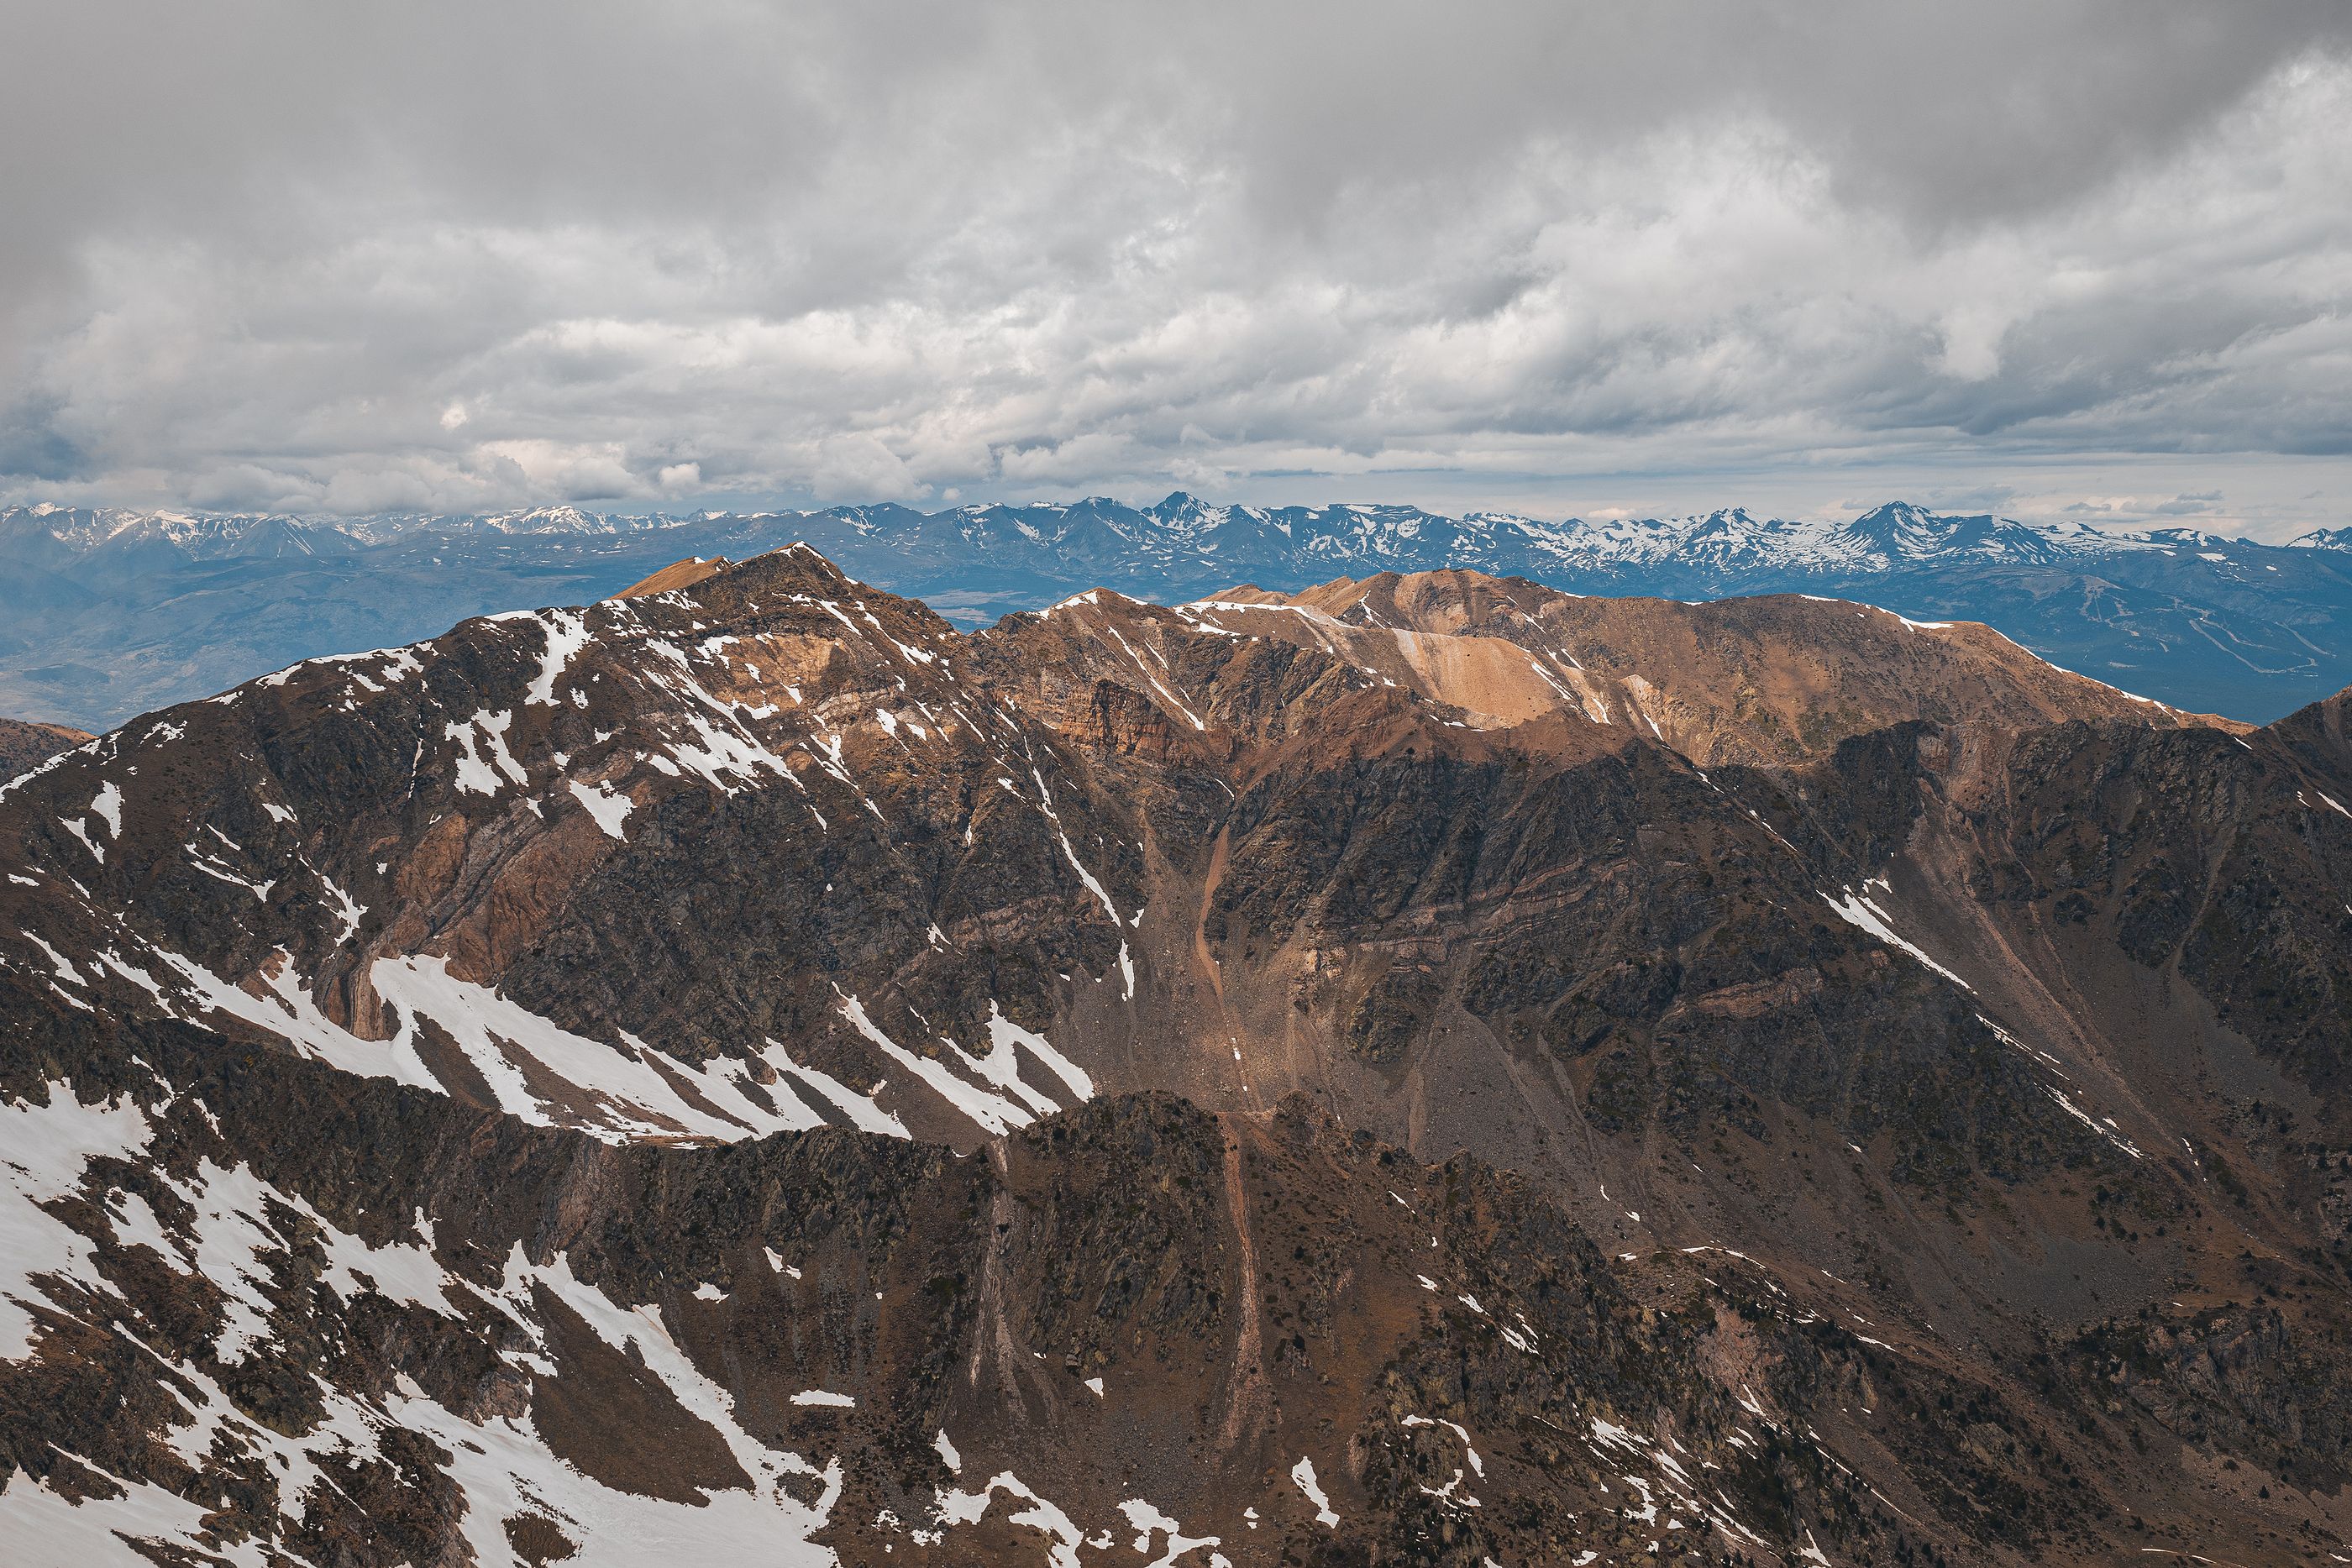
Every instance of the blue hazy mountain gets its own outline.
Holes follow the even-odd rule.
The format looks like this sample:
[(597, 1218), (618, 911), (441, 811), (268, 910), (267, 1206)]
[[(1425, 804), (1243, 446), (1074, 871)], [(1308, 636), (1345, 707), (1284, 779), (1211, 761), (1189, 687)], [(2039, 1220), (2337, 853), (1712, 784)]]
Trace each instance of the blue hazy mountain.
[(96, 729), (315, 654), (409, 643), (475, 613), (599, 599), (679, 558), (751, 555), (804, 538), (860, 580), (920, 599), (967, 627), (1099, 585), (1157, 602), (1181, 601), (1243, 583), (1289, 591), (1340, 577), (1461, 567), (1589, 593), (1695, 599), (1781, 591), (1856, 599), (1921, 619), (1984, 621), (2051, 662), (2178, 706), (2265, 722), (2352, 683), (2352, 531), (2325, 531), (2277, 547), (2179, 528), (2123, 532), (1941, 513), (1897, 502), (1844, 521), (1763, 518), (1737, 508), (1668, 519), (1545, 521), (1495, 512), (1445, 517), (1408, 506), (1220, 507), (1181, 493), (1142, 508), (1097, 497), (1066, 505), (972, 506), (929, 513), (898, 505), (685, 517), (602, 514), (568, 507), (467, 517), (392, 516), (331, 524), (287, 517), (21, 507), (0, 512), (0, 713)]

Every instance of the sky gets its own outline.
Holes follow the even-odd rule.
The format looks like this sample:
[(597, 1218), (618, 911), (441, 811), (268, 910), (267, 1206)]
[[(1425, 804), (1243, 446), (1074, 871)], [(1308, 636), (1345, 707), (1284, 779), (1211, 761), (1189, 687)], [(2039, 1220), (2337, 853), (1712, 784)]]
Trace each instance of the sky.
[(347, 515), (572, 502), (617, 509), (1198, 495), (1223, 501), (1392, 500), (1552, 517), (1677, 514), (1736, 504), (1796, 517), (1857, 511), (1887, 499), (2112, 525), (2184, 522), (2269, 538), (2352, 523), (2352, 6), (2336, 0), (1803, 0), (1398, 4), (810, 3), (184, 4), (0, 0), (0, 52), (16, 62), (0, 128), (0, 499)]

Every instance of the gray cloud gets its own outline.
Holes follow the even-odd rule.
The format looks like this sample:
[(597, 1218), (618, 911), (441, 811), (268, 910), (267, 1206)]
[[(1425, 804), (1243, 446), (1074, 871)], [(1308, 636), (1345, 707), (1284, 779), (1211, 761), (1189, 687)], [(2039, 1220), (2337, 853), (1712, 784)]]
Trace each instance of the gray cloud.
[[(567, 498), (664, 506), (733, 498), (942, 498), (1185, 486), (1222, 494), (1380, 492), (1591, 509), (1680, 485), (1738, 501), (1809, 480), (1823, 506), (1873, 470), (1918, 488), (2136, 517), (2220, 488), (2205, 517), (2273, 530), (2343, 512), (2352, 361), (2352, 16), (2340, 4), (2063, 3), (1579, 5), (762, 5), (13, 6), (10, 56), (37, 63), (0, 102), (7, 223), (0, 233), (0, 494), (347, 512)], [(2293, 471), (2298, 503), (2252, 471)]]

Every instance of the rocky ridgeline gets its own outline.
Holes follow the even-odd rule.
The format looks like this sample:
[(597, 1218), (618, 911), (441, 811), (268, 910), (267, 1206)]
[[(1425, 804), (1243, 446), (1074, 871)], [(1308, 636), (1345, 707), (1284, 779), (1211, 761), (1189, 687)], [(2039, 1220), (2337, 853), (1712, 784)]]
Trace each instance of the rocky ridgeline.
[(606, 515), (562, 507), (486, 516), (403, 515), (343, 520), (26, 507), (0, 508), (0, 711), (109, 728), (144, 710), (210, 693), (301, 657), (424, 639), (467, 616), (520, 604), (599, 599), (680, 559), (748, 559), (803, 539), (862, 580), (916, 597), (966, 629), (1102, 585), (1147, 601), (1186, 601), (1246, 583), (1296, 592), (1332, 580), (1466, 570), (1584, 593), (1697, 599), (1790, 592), (1862, 600), (1925, 621), (1981, 621), (2030, 645), (2038, 655), (2176, 705), (2261, 721), (2278, 717), (2352, 681), (2352, 535), (2326, 529), (2280, 546), (2179, 527), (2127, 531), (1940, 513), (1896, 502), (1850, 518), (1787, 520), (1732, 508), (1667, 519), (1540, 519), (1480, 511), (1452, 517), (1402, 505), (1224, 506), (1179, 493), (1142, 507), (1098, 497), (1066, 504), (971, 505), (929, 513), (898, 505), (688, 517)]

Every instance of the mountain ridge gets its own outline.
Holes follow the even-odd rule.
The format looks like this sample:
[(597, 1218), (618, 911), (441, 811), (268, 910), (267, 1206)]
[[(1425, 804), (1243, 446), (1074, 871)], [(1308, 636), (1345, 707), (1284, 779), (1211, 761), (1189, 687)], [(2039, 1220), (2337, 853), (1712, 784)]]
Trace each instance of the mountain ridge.
[[(193, 546), (271, 526), (309, 529), (373, 542), (427, 528), (518, 534), (622, 534), (668, 530), (730, 517), (840, 518), (877, 529), (912, 523), (979, 528), (1003, 519), (1029, 523), (1047, 542), (1066, 539), (1086, 524), (1133, 540), (1139, 525), (1171, 542), (1255, 526), (1294, 535), (1303, 521), (1319, 525), (1327, 536), (1334, 518), (1359, 517), (1373, 528), (1409, 537), (1449, 528), (1475, 536), (1513, 529), (1563, 555), (1624, 559), (1671, 551), (1689, 540), (1717, 539), (1733, 548), (1827, 569), (1860, 557), (1923, 559), (1959, 551), (1992, 557), (2012, 551), (2097, 554), (2257, 541), (2179, 525), (2105, 528), (2083, 522), (2025, 522), (1991, 513), (1940, 513), (1909, 501), (1888, 501), (1846, 519), (1759, 517), (1738, 506), (1685, 515), (1549, 520), (1520, 513), (1475, 509), (1449, 516), (1404, 503), (1216, 504), (1179, 489), (1156, 502), (1138, 505), (1096, 495), (1068, 502), (968, 503), (929, 513), (897, 503), (841, 505), (824, 508), (679, 513), (598, 512), (566, 505), (478, 513), (389, 513), (347, 518), (271, 512), (220, 512), (184, 508), (77, 507), (48, 503), (0, 508), (15, 528), (39, 525), (76, 551), (96, 548), (128, 535), (156, 534)], [(2317, 528), (2270, 548), (2342, 549), (2352, 530)]]
[(1898, 502), (1843, 522), (1759, 519), (1736, 508), (1670, 521), (1549, 523), (1492, 512), (1449, 517), (1402, 506), (1219, 507), (1179, 492), (1145, 508), (1097, 497), (1064, 506), (968, 506), (929, 514), (893, 505), (749, 515), (628, 516), (563, 507), (449, 518), (408, 515), (333, 526), (279, 517), (233, 517), (17, 507), (0, 514), (0, 559), (16, 568), (0, 591), (20, 631), (0, 643), (0, 709), (96, 728), (307, 656), (415, 641), (460, 619), (518, 601), (601, 598), (685, 555), (744, 559), (803, 536), (866, 580), (920, 597), (966, 628), (1099, 584), (1159, 602), (1192, 599), (1244, 582), (1287, 592), (1343, 574), (1465, 568), (1585, 592), (1700, 599), (1786, 591), (1857, 599), (1921, 620), (1981, 620), (2054, 662), (2181, 707), (2264, 722), (2352, 683), (2352, 550), (2323, 530), (2288, 546), (2260, 545), (2179, 528), (2106, 533), (2082, 524), (2025, 525), (1986, 515), (1950, 517)]

